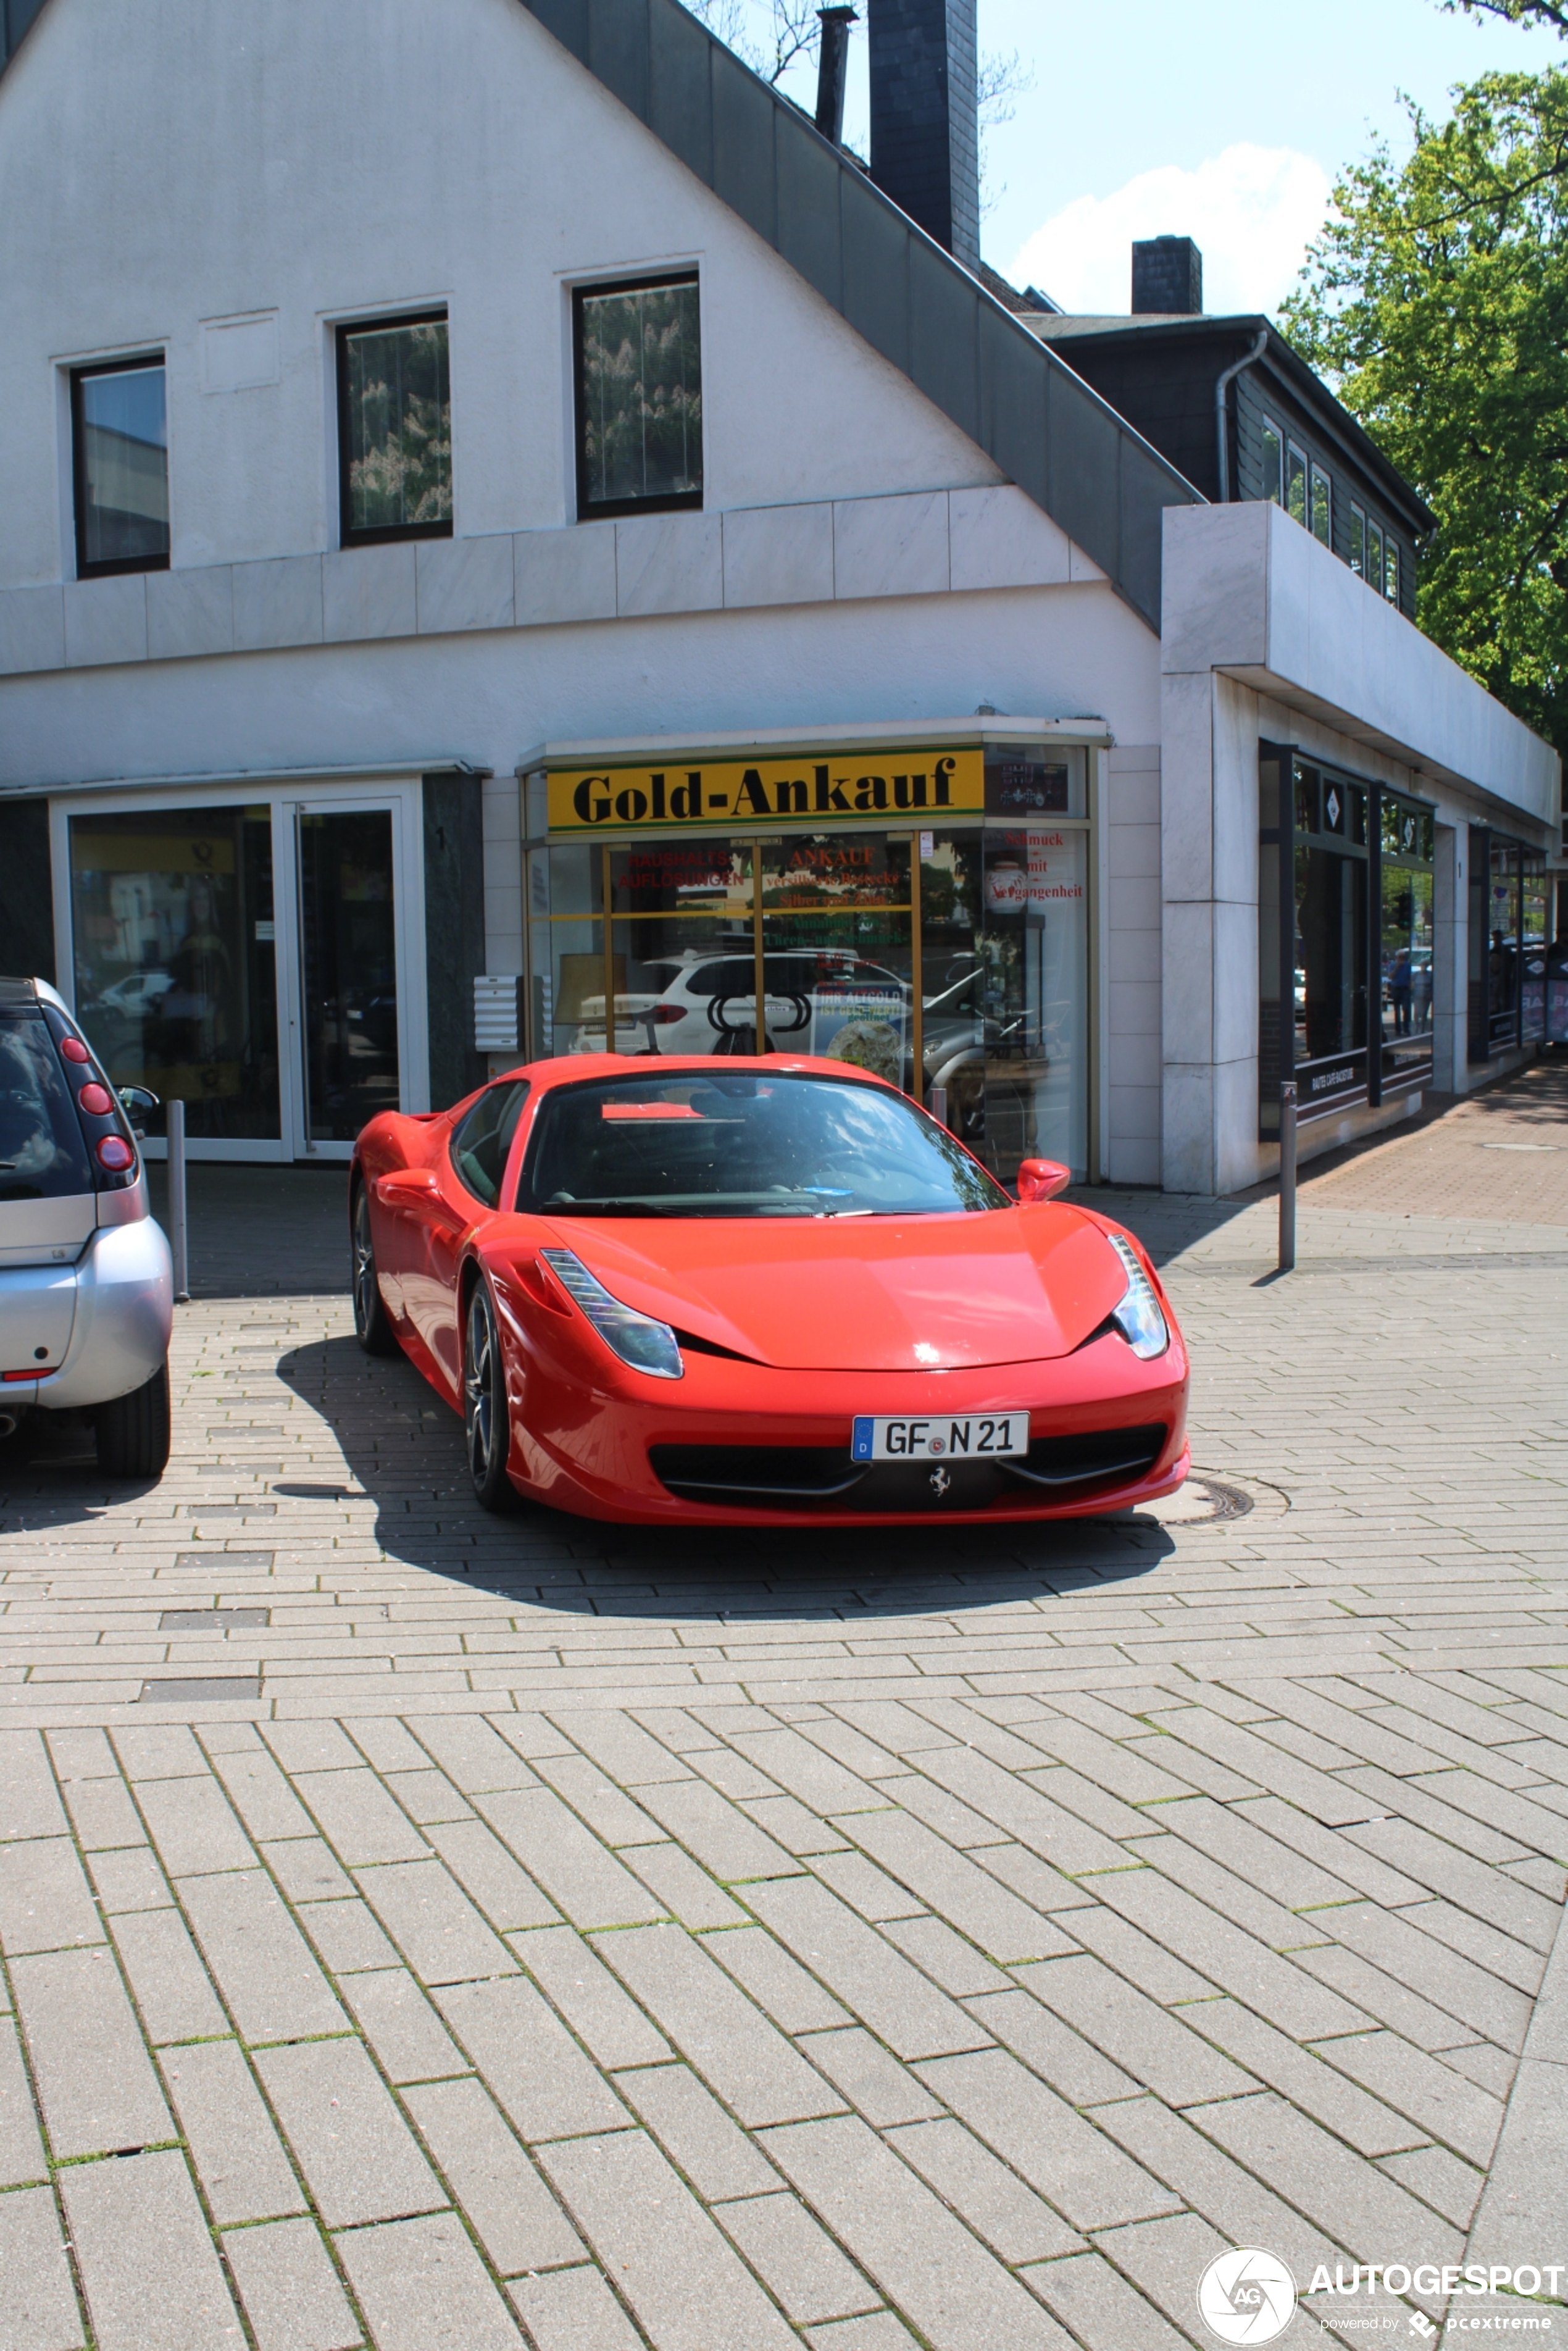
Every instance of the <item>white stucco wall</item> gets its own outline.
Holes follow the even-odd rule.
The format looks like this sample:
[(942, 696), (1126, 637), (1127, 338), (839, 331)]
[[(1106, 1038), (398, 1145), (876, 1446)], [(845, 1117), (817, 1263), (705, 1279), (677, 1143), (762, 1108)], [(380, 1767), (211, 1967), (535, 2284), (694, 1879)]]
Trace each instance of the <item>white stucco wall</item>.
[[(569, 285), (575, 279), (695, 262), (702, 277), (706, 505), (717, 509), (995, 482), (995, 466), (861, 339), (512, 0), (52, 0), (0, 86), (0, 219), (27, 226), (6, 246), (6, 331), (0, 344), (0, 468), (5, 517), (0, 585), (47, 583), (72, 576), (62, 366), (71, 359), (166, 348), (174, 568), (298, 555), (332, 547), (337, 530), (330, 324), (357, 314), (445, 303), (451, 316), (455, 531), (464, 537), (551, 528), (572, 513)], [(277, 381), (214, 392), (203, 322), (277, 312)]]

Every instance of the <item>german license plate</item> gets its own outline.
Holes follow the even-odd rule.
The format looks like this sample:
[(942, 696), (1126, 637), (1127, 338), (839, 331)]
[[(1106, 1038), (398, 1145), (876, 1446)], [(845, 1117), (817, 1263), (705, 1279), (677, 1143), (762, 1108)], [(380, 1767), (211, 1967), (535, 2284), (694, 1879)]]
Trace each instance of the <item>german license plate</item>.
[(1001, 1413), (963, 1416), (943, 1415), (921, 1417), (856, 1416), (852, 1422), (852, 1458), (857, 1461), (998, 1458), (1027, 1456), (1030, 1445), (1030, 1414), (1021, 1408)]

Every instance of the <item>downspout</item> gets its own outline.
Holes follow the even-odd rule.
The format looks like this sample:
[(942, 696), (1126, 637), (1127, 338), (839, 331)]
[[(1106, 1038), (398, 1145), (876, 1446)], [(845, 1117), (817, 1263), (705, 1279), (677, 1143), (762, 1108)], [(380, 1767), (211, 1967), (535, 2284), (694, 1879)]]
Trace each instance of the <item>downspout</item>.
[(1228, 413), (1228, 394), (1230, 384), (1242, 371), (1253, 364), (1263, 355), (1268, 344), (1270, 329), (1266, 327), (1260, 330), (1250, 349), (1221, 374), (1217, 382), (1215, 394), (1218, 466), (1219, 503), (1229, 503), (1229, 480)]

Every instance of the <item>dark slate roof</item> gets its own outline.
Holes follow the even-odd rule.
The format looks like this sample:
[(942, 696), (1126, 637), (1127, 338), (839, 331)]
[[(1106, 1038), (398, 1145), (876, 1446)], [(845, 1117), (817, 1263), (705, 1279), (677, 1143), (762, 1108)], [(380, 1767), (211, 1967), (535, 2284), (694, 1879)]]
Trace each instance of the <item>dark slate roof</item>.
[[(958, 263), (903, 213), (788, 99), (754, 74), (675, 0), (519, 0), (550, 33), (867, 340), (974, 441), (1106, 572), (1116, 590), (1156, 632), (1159, 626), (1162, 517), (1166, 507), (1203, 503), (1200, 493)], [(38, 12), (43, 0), (0, 0), (0, 71)]]

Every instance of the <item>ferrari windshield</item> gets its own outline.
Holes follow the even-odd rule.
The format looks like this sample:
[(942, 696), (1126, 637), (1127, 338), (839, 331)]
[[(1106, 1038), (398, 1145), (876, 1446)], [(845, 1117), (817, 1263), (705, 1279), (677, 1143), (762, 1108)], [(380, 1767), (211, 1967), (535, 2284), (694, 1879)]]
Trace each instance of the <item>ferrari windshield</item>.
[(951, 1136), (902, 1097), (863, 1082), (772, 1072), (724, 1070), (619, 1078), (555, 1089), (541, 1102), (522, 1178), (517, 1207), (527, 1212), (564, 1215), (833, 1217), (973, 1212), (1009, 1207), (1009, 1197)]

